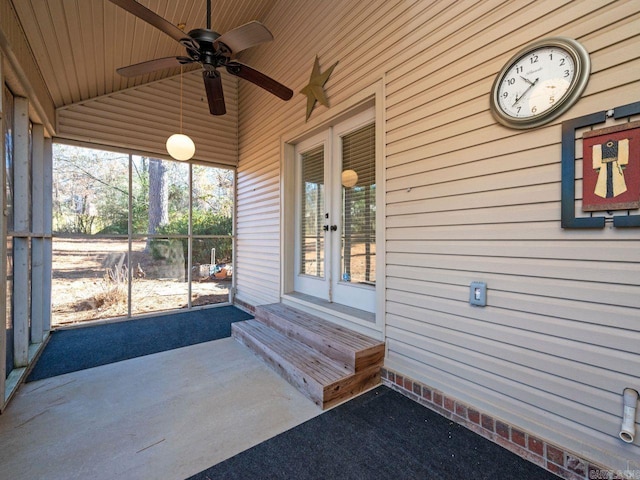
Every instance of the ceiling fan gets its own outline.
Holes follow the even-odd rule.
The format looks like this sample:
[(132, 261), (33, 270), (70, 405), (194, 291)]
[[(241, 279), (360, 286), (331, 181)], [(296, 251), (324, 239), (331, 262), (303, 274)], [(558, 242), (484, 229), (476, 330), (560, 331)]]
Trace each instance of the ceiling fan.
[(228, 73), (253, 83), (285, 101), (292, 98), (293, 91), (279, 82), (252, 68), (233, 59), (238, 52), (274, 39), (271, 33), (261, 22), (253, 21), (233, 29), (221, 35), (211, 29), (211, 0), (207, 0), (207, 27), (192, 30), (187, 33), (134, 0), (108, 0), (162, 31), (183, 45), (186, 50), (186, 56), (165, 57), (119, 68), (115, 71), (124, 77), (132, 77), (149, 73), (159, 70), (198, 62), (203, 68), (203, 77), (210, 113), (214, 115), (224, 115), (226, 111), (221, 76), (218, 68), (225, 67)]

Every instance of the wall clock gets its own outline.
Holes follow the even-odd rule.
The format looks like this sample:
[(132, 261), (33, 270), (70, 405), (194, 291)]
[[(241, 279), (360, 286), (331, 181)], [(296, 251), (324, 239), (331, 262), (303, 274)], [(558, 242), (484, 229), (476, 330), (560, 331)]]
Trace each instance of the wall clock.
[(491, 110), (496, 120), (508, 127), (519, 129), (538, 127), (556, 118), (565, 112), (577, 101), (587, 85), (590, 72), (590, 60), (588, 52), (577, 41), (564, 37), (553, 37), (540, 40), (530, 44), (515, 54), (502, 69), (494, 81), (491, 93)]

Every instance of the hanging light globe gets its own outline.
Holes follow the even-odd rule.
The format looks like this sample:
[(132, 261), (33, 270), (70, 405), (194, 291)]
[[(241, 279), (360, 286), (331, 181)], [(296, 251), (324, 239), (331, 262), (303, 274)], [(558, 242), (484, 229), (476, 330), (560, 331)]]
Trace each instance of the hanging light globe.
[(358, 174), (353, 170), (349, 169), (343, 171), (341, 175), (341, 181), (343, 186), (347, 188), (352, 188), (357, 184), (358, 180)]
[(173, 134), (166, 140), (166, 149), (170, 156), (175, 159), (181, 161), (185, 161), (191, 159), (195, 153), (195, 145), (191, 138), (183, 134)]

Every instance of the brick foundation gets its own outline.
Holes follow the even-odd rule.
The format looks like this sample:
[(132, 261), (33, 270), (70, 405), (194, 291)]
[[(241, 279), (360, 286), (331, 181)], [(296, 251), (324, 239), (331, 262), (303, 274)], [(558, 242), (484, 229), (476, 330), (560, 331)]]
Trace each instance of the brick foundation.
[(387, 368), (383, 368), (381, 374), (383, 384), (416, 401), (432, 410), (488, 439), (527, 460), (532, 462), (564, 479), (571, 480), (610, 479), (625, 478), (623, 474), (593, 463), (531, 434), (506, 423), (459, 401), (441, 392)]

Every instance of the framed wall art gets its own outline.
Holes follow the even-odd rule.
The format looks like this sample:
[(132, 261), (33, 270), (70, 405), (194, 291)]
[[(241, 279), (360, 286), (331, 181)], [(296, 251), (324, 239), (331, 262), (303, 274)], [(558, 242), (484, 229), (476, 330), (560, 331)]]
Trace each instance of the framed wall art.
[[(640, 146), (640, 121), (631, 121), (632, 117), (640, 115), (640, 101), (605, 111), (599, 112), (562, 122), (562, 181), (561, 204), (561, 228), (603, 228), (608, 221), (615, 227), (640, 227)], [(576, 201), (576, 142), (582, 142), (582, 201)], [(606, 122), (607, 118), (628, 121), (608, 127), (596, 128)], [(592, 130), (585, 132), (581, 138), (576, 139), (576, 131), (591, 126)], [(578, 208), (586, 215), (575, 215)], [(627, 211), (626, 215), (620, 212), (614, 216), (613, 211)], [(605, 215), (593, 215), (594, 212), (606, 212)]]
[(582, 210), (586, 212), (638, 209), (640, 205), (640, 121), (636, 121), (588, 132), (583, 135), (583, 191)]

